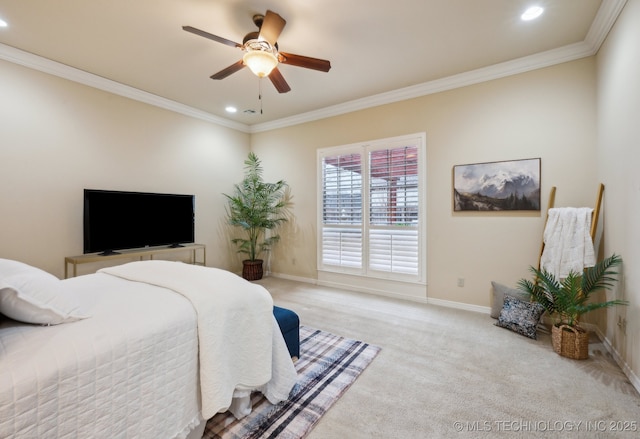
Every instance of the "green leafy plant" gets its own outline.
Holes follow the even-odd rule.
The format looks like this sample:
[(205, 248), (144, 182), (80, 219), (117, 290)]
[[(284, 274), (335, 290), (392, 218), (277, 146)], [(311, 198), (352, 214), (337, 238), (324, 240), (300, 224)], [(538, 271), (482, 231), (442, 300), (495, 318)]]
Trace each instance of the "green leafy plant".
[(234, 185), (233, 195), (223, 194), (227, 199), (227, 218), (230, 225), (240, 228), (245, 236), (232, 239), (233, 243), (237, 245), (239, 253), (246, 254), (249, 261), (257, 261), (263, 252), (268, 252), (279, 239), (279, 235), (275, 233), (266, 236), (266, 230), (271, 231), (282, 223), (287, 221), (286, 210), (288, 204), (287, 183), (282, 180), (272, 183), (263, 182), (261, 162), (255, 153), (251, 152), (245, 162), (245, 177), (239, 184)]
[(616, 279), (617, 272), (613, 268), (622, 263), (622, 258), (615, 254), (599, 262), (595, 266), (586, 268), (583, 273), (570, 272), (566, 278), (558, 280), (555, 276), (547, 271), (530, 267), (530, 271), (534, 274), (534, 280), (521, 279), (518, 283), (518, 288), (530, 294), (535, 301), (540, 303), (550, 315), (555, 315), (557, 319), (556, 324), (566, 324), (573, 327), (579, 326), (579, 319), (581, 315), (599, 309), (620, 305), (628, 305), (628, 302), (620, 300), (613, 300), (601, 302), (590, 301), (592, 294), (598, 291), (612, 287)]

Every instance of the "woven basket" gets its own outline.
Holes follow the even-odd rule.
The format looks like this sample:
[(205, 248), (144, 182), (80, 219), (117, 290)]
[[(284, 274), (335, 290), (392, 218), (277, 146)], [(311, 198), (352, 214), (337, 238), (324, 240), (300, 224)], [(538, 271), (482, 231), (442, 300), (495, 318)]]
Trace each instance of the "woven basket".
[(263, 275), (263, 260), (259, 259), (254, 260), (243, 260), (243, 266), (242, 277), (245, 279), (250, 281), (262, 279)]
[(578, 360), (587, 359), (589, 356), (589, 333), (585, 330), (579, 327), (574, 327), (564, 324), (559, 326), (553, 325), (552, 328), (552, 344), (555, 352), (562, 356)]

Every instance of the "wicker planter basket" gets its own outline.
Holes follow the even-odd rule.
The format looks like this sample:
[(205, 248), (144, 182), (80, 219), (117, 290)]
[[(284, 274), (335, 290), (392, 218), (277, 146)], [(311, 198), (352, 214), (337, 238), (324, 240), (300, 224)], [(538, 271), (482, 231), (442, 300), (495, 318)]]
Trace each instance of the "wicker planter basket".
[(552, 325), (552, 340), (553, 350), (560, 355), (569, 358), (578, 360), (587, 359), (589, 356), (589, 333), (585, 330), (579, 327), (574, 327), (567, 325), (559, 325), (561, 326)]
[(263, 260), (259, 259), (254, 260), (243, 260), (243, 266), (242, 277), (245, 279), (250, 281), (262, 279), (263, 275)]

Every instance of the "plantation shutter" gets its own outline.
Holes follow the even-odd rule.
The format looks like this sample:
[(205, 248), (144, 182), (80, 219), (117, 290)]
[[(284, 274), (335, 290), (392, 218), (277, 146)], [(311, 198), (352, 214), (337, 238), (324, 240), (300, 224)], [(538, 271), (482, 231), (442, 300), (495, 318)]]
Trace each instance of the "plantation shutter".
[(425, 266), (424, 229), (421, 218), (426, 209), (421, 204), (424, 181), (424, 136), (406, 136), (368, 143), (320, 150), (318, 154), (321, 191), (319, 201), (319, 269), (325, 271), (374, 277), (412, 282), (424, 281)]
[(362, 161), (361, 154), (348, 154), (323, 158), (322, 167), (322, 260), (323, 264), (343, 267), (358, 268), (362, 267), (362, 168)]
[(415, 145), (396, 148), (371, 151), (369, 155), (369, 203), (370, 207), (369, 228), (369, 268), (378, 271), (417, 275), (419, 267), (418, 222), (419, 217), (418, 170), (418, 149)]

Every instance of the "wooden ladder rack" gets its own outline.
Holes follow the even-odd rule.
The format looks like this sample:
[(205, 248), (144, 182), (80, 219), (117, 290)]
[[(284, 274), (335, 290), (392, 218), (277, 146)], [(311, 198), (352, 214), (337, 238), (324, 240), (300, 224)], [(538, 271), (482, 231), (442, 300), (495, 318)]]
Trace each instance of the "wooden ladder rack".
[[(593, 212), (592, 213), (590, 233), (591, 239), (595, 244), (595, 239), (600, 213), (602, 206), (602, 201), (604, 189), (604, 185), (600, 183)], [(549, 200), (549, 204), (548, 209), (554, 208), (555, 202), (556, 188), (557, 187), (553, 186), (550, 191)], [(539, 258), (538, 269), (540, 269), (540, 262), (545, 246), (544, 239), (543, 237)], [(543, 230), (543, 235), (548, 221), (549, 215), (547, 209), (547, 214)]]

